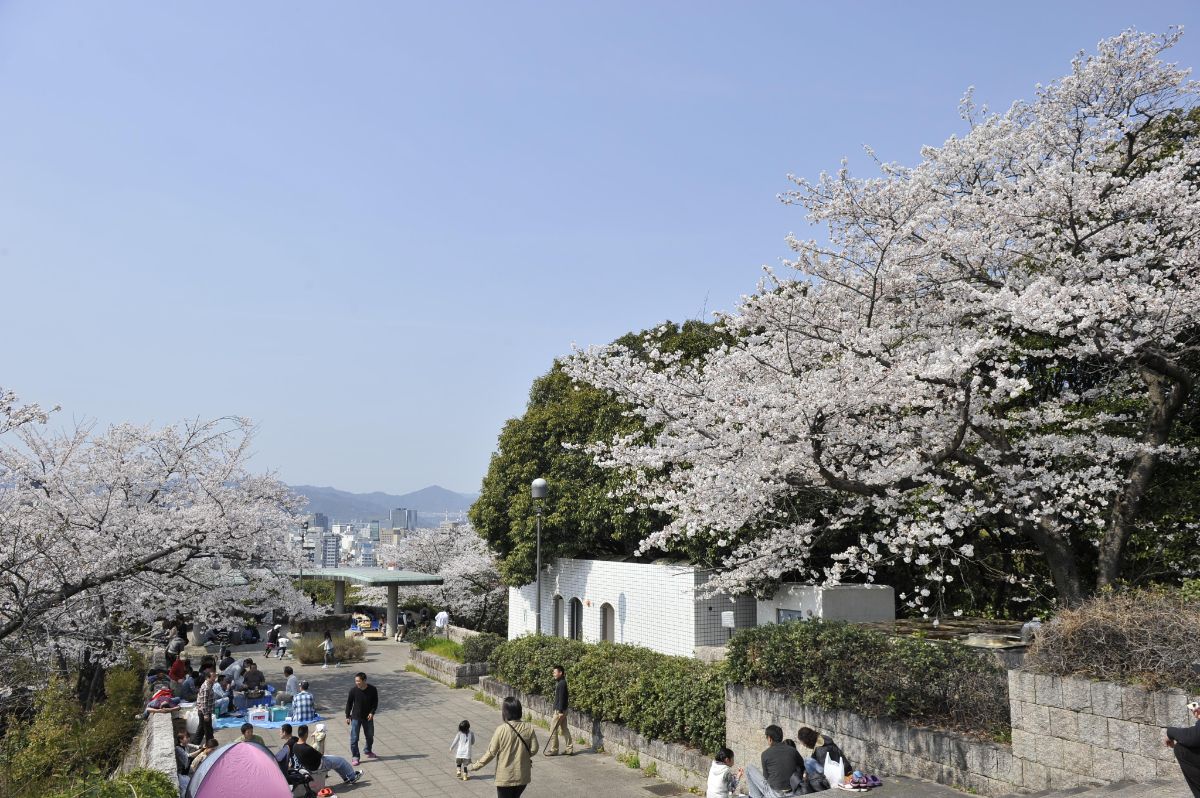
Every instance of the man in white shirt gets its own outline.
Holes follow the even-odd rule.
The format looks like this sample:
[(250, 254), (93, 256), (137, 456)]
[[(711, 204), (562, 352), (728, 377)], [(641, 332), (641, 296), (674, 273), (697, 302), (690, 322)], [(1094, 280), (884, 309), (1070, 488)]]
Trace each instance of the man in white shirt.
[(448, 630), (450, 619), (448, 612), (444, 609), (435, 616), (435, 625), (437, 634), (441, 635), (448, 636)]

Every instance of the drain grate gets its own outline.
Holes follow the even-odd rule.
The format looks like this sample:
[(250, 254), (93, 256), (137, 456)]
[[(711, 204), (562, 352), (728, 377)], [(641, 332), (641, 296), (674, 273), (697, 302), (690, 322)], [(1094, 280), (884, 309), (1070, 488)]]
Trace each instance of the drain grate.
[(683, 794), (683, 789), (673, 784), (666, 783), (645, 787), (646, 791), (659, 796), (670, 796)]

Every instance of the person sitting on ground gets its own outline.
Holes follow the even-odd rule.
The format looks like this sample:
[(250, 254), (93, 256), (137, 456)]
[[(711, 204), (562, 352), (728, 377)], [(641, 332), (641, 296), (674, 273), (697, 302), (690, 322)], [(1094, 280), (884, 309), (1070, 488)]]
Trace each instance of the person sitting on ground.
[(292, 753), (292, 747), (298, 739), (293, 734), (293, 728), (291, 724), (284, 722), (279, 729), (279, 739), (281, 746), (275, 753), (275, 759), (282, 767), (287, 768), (288, 760)]
[(199, 749), (189, 743), (189, 733), (184, 729), (180, 729), (177, 735), (175, 750), (176, 765), (178, 774), (187, 774), (190, 766), (190, 759), (192, 754), (196, 753)]
[(243, 742), (252, 742), (257, 743), (265, 748), (266, 744), (264, 740), (260, 735), (256, 734), (253, 724), (246, 722), (241, 725), (240, 731)]
[(218, 717), (227, 713), (231, 702), (233, 692), (229, 676), (221, 675), (213, 685), (214, 709), (214, 717)]
[(302, 681), (299, 685), (299, 691), (293, 696), (289, 716), (292, 721), (304, 723), (317, 720), (318, 716), (315, 710), (315, 700), (309, 689), (309, 681)]
[(194, 702), (198, 691), (199, 675), (196, 671), (189, 671), (178, 685), (176, 689), (177, 694), (183, 701), (190, 702)]
[(222, 648), (220, 654), (220, 658), (217, 664), (217, 670), (224, 672), (235, 660), (231, 652), (228, 648)]
[(168, 669), (168, 676), (173, 683), (177, 683), (182, 682), (187, 673), (192, 670), (192, 663), (190, 658), (182, 657), (175, 660)]
[(764, 734), (767, 744), (761, 755), (762, 771), (752, 766), (746, 768), (745, 773), (751, 798), (777, 798), (777, 796), (792, 794), (792, 775), (804, 767), (803, 760), (798, 751), (784, 744), (782, 729), (774, 723), (764, 728)]
[(267, 680), (265, 674), (259, 670), (255, 662), (251, 659), (247, 665), (247, 669), (243, 674), (242, 678), (244, 689), (248, 692), (255, 692), (264, 690), (266, 685)]
[(201, 763), (219, 747), (219, 743), (214, 737), (210, 737), (206, 740), (203, 748), (193, 755), (189, 769), (190, 775), (195, 775)]
[(717, 751), (713, 762), (710, 767), (705, 798), (734, 798), (736, 789), (744, 773), (743, 768), (733, 769), (734, 752), (728, 747), (721, 747)]
[(236, 690), (242, 689), (242, 676), (243, 670), (250, 659), (247, 658), (243, 660), (235, 660), (228, 665), (221, 671), (221, 675), (228, 677), (230, 681), (231, 689)]
[(362, 771), (354, 769), (348, 761), (341, 757), (330, 755), (322, 755), (320, 751), (308, 744), (309, 728), (306, 724), (301, 724), (296, 729), (298, 741), (293, 747), (293, 755), (299, 763), (303, 767), (311, 773), (327, 770), (335, 770), (342, 779), (344, 783), (351, 784), (359, 780), (362, 775)]
[(299, 678), (295, 675), (293, 666), (285, 666), (283, 670), (285, 677), (287, 677), (286, 684), (283, 691), (293, 695), (299, 692)]
[(807, 749), (812, 749), (811, 755), (804, 757), (804, 767), (809, 783), (814, 788), (821, 788), (828, 783), (824, 778), (824, 767), (827, 757), (841, 762), (845, 773), (849, 774), (854, 770), (848, 759), (830, 737), (823, 735), (808, 727), (801, 727), (797, 733), (797, 741)]

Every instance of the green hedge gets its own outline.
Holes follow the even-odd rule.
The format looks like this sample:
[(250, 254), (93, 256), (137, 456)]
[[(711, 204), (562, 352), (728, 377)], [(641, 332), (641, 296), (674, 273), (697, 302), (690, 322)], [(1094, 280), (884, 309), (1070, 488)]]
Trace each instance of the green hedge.
[(83, 711), (71, 690), (56, 678), (36, 694), (35, 715), (29, 725), (13, 725), (0, 743), (0, 793), (7, 798), (42, 797), (57, 790), (65, 789), (81, 777), (106, 776), (119, 764), (141, 724), (136, 715), (143, 708), (142, 675), (135, 667), (109, 669), (104, 680), (105, 699), (90, 711)]
[(179, 788), (166, 774), (146, 769), (136, 769), (114, 779), (99, 775), (78, 782), (43, 798), (135, 798), (178, 798)]
[(438, 636), (429, 635), (421, 638), (415, 647), (420, 650), (458, 662), (464, 662), (463, 646), (457, 642)]
[(957, 728), (1002, 740), (1010, 731), (1007, 674), (992, 658), (957, 643), (932, 642), (918, 637), (898, 637), (840, 622), (796, 621), (738, 631), (729, 643), (726, 666), (731, 681), (783, 691), (824, 710), (847, 710), (861, 714)]
[(494, 652), (498, 646), (505, 642), (505, 638), (497, 634), (485, 632), (466, 638), (463, 643), (463, 657), (465, 662), (475, 663), (480, 662), (491, 662)]
[(554, 688), (552, 666), (561, 665), (566, 669), (572, 708), (588, 713), (597, 719), (626, 725), (647, 737), (689, 745), (711, 754), (725, 741), (724, 677), (721, 669), (690, 658), (665, 655), (640, 647), (608, 643), (590, 644), (547, 636), (529, 636), (499, 644), (490, 660), (497, 678), (526, 693), (551, 695)]

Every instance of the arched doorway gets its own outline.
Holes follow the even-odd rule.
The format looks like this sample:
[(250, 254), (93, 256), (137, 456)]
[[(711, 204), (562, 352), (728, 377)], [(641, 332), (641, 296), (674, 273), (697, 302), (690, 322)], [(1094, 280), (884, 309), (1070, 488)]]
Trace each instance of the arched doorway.
[(615, 614), (613, 606), (608, 603), (603, 603), (600, 609), (601, 613), (601, 641), (615, 642)]
[(552, 614), (553, 618), (552, 627), (554, 636), (559, 637), (563, 637), (563, 600), (562, 596), (555, 595), (553, 599), (552, 606)]
[(583, 612), (583, 607), (581, 599), (573, 598), (569, 601), (568, 635), (571, 639), (582, 640)]

